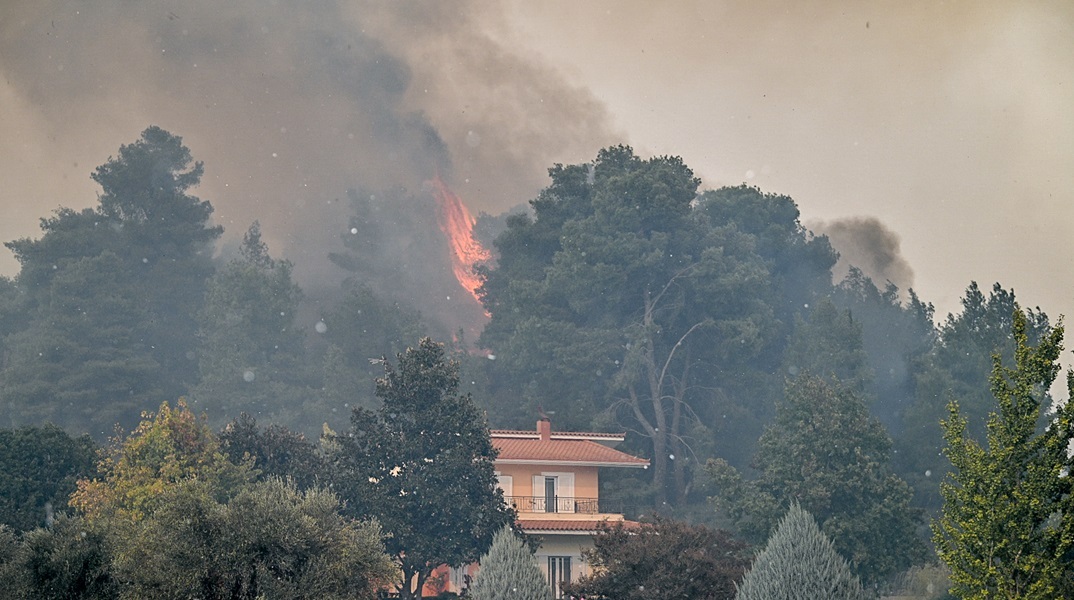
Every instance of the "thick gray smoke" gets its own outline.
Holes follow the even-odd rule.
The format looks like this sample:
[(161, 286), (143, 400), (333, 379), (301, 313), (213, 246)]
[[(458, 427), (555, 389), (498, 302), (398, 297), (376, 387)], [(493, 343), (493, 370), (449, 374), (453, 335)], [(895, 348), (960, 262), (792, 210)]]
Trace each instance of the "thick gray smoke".
[(837, 283), (846, 275), (851, 267), (857, 267), (881, 289), (888, 280), (905, 291), (913, 285), (913, 270), (900, 251), (900, 239), (897, 233), (889, 229), (876, 217), (852, 217), (828, 222), (811, 222), (807, 226), (817, 234), (828, 235), (832, 245), (840, 253), (840, 258), (833, 270), (833, 277)]
[[(0, 12), (0, 134), (8, 140), (0, 149), (0, 206), (7, 217), (0, 226), (3, 241), (33, 234), (36, 221), (60, 205), (78, 208), (93, 204), (96, 191), (88, 175), (122, 144), (135, 141), (143, 128), (153, 123), (183, 137), (196, 159), (206, 163), (206, 175), (196, 194), (214, 203), (217, 219), (233, 240), (258, 218), (271, 249), (292, 259), (304, 284), (342, 278), (325, 256), (338, 248), (351, 208), (346, 199), (347, 189), (405, 189), (421, 195), (423, 183), (439, 173), (474, 210), (499, 211), (532, 197), (543, 184), (547, 165), (584, 159), (613, 140), (603, 108), (592, 97), (484, 34), (497, 20), (496, 6), (473, 2), (349, 2), (168, 0), (79, 2), (74, 0), (15, 0)], [(12, 274), (17, 266), (5, 256), (0, 272)], [(430, 261), (412, 260), (415, 270)]]

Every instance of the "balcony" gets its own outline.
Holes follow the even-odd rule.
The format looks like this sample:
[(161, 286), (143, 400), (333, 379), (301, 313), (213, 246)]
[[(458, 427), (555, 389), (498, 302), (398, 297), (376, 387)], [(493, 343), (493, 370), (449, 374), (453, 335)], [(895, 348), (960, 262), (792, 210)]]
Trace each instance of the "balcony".
[(550, 497), (542, 496), (505, 496), (506, 503), (520, 513), (558, 513), (599, 514), (618, 513), (622, 511), (616, 507), (609, 507), (607, 502), (600, 501), (596, 498), (569, 497), (559, 496)]

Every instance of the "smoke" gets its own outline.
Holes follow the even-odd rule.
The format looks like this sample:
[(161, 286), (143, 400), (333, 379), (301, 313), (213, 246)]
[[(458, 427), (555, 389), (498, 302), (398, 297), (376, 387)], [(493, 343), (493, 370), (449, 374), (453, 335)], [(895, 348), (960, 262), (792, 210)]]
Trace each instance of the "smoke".
[[(428, 193), (422, 185), (439, 173), (474, 210), (499, 211), (533, 197), (544, 184), (544, 171), (551, 163), (579, 161), (614, 140), (603, 108), (591, 95), (482, 32), (500, 24), (496, 6), (480, 2), (345, 2), (168, 0), (79, 2), (72, 0), (23, 0), (6, 3), (0, 19), (0, 177), (5, 183), (0, 200), (6, 218), (0, 227), (3, 240), (36, 235), (36, 220), (61, 205), (79, 208), (94, 204), (96, 190), (88, 174), (152, 123), (181, 136), (207, 170), (197, 194), (216, 207), (215, 219), (233, 240), (258, 218), (272, 251), (290, 257), (303, 284), (334, 282), (346, 276), (326, 259), (338, 249), (352, 210), (346, 190), (409, 190), (395, 195), (402, 202)], [(415, 280), (434, 262), (418, 258), (406, 261)], [(13, 273), (17, 265), (8, 257), (0, 271)], [(407, 214), (421, 207), (398, 207)]]
[(900, 253), (900, 237), (875, 217), (852, 217), (828, 222), (810, 222), (807, 227), (817, 234), (827, 235), (832, 245), (840, 254), (839, 261), (833, 269), (833, 278), (837, 281), (842, 280), (852, 266), (858, 268), (881, 288), (889, 281), (905, 291), (913, 285), (914, 272), (908, 262)]

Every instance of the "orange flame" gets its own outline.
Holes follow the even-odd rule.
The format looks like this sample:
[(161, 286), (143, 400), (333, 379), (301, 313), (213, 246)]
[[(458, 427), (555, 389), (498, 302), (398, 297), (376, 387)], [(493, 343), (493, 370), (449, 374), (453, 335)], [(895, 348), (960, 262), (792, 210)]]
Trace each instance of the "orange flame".
[(452, 251), (451, 256), (453, 269), (456, 279), (476, 300), (480, 301), (477, 292), (482, 283), (474, 272), (474, 266), (490, 258), (490, 254), (473, 236), (473, 228), (475, 220), (457, 195), (452, 192), (438, 175), (430, 182), (435, 198), (440, 208), (439, 227), (448, 238)]

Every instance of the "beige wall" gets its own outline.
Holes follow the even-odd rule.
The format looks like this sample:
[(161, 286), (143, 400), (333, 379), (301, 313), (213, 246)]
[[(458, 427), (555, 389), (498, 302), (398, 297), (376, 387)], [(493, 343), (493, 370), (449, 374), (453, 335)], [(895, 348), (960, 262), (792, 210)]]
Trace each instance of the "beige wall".
[(497, 464), (496, 471), (501, 474), (512, 477), (513, 489), (509, 495), (516, 496), (543, 496), (544, 490), (533, 491), (533, 476), (545, 473), (574, 473), (574, 489), (573, 496), (577, 498), (598, 498), (598, 467), (539, 465)]
[(541, 535), (541, 547), (536, 551), (535, 560), (547, 580), (548, 574), (548, 557), (553, 556), (561, 557), (566, 556), (571, 556), (571, 581), (573, 582), (590, 573), (588, 565), (582, 561), (582, 551), (593, 548), (593, 539), (588, 535)]

